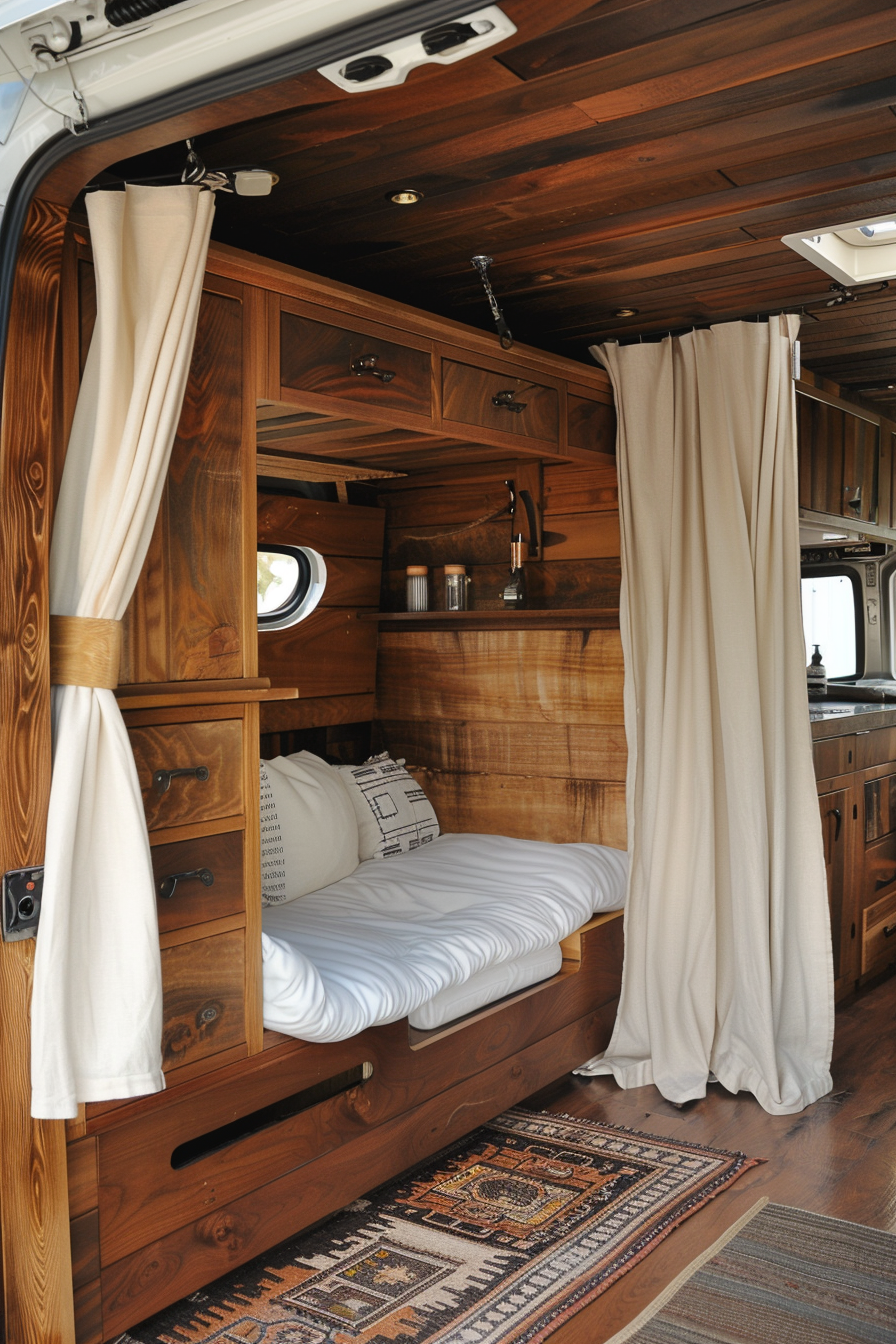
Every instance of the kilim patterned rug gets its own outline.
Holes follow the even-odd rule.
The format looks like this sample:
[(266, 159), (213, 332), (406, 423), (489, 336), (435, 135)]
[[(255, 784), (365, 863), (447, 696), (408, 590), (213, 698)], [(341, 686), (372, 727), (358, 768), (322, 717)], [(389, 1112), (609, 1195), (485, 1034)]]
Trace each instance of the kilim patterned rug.
[(896, 1236), (888, 1232), (761, 1200), (669, 1286), (631, 1325), (612, 1338), (611, 1344), (766, 1344), (891, 1344), (896, 1340)]
[(734, 1154), (569, 1117), (515, 1108), (315, 1229), (281, 1245), (121, 1336), (118, 1344), (412, 1344), (536, 1344), (618, 1279), (686, 1218), (757, 1163), (740, 1152)]

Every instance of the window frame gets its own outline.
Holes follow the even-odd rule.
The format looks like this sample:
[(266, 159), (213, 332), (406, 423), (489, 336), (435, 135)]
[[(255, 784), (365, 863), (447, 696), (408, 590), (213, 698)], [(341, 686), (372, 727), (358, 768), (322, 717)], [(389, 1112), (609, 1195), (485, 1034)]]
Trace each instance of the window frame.
[[(256, 542), (256, 554), (281, 554), (296, 559), (299, 569), (299, 579), (289, 599), (268, 613), (257, 613), (257, 624), (259, 633), (287, 629), (299, 624), (310, 616), (319, 605), (326, 590), (328, 576), (326, 562), (322, 554), (311, 547), (278, 543)], [(308, 581), (303, 584), (305, 575)]]
[(834, 677), (828, 676), (828, 682), (849, 682), (859, 680), (864, 675), (865, 658), (864, 590), (861, 575), (854, 566), (840, 563), (801, 565), (801, 618), (802, 616), (802, 580), (826, 576), (847, 577), (851, 582), (854, 600), (855, 634), (855, 671)]

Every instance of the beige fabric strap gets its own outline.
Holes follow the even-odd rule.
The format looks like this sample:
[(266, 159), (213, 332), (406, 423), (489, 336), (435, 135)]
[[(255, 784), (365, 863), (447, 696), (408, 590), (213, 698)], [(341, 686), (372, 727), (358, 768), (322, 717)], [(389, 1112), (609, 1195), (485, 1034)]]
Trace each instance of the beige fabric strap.
[(122, 641), (122, 622), (114, 620), (84, 617), (50, 616), (50, 684), (114, 689), (118, 686)]

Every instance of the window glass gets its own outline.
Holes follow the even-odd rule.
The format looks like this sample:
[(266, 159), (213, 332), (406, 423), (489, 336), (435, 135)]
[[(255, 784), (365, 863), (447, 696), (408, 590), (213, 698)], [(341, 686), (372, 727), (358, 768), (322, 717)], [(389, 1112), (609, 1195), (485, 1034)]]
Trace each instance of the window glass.
[(802, 612), (806, 650), (806, 664), (810, 663), (815, 644), (819, 646), (828, 678), (856, 676), (857, 670), (856, 631), (856, 603), (855, 590), (849, 576), (842, 574), (819, 574), (802, 578)]
[(296, 556), (278, 552), (257, 550), (257, 588), (258, 602), (257, 609), (259, 616), (271, 613), (288, 603), (295, 592), (299, 577), (299, 564)]

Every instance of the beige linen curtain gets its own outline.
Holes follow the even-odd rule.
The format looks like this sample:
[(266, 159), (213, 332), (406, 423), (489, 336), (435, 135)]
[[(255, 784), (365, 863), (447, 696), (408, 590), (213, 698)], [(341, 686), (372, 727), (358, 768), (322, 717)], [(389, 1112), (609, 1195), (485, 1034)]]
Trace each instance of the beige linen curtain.
[[(121, 1098), (161, 1090), (161, 979), (153, 880), (141, 794), (127, 734), (111, 689), (64, 684), (54, 690), (54, 760), (48, 821), (43, 904), (37, 941), (32, 1002), (32, 1115), (43, 1119), (75, 1116), (79, 1102)], [(97, 318), (71, 432), (51, 543), (50, 604), (54, 615), (120, 621), (134, 590), (153, 530), (181, 409), (194, 339), (213, 210), (213, 196), (192, 185), (93, 193), (87, 203), (97, 282)]]
[(611, 1045), (579, 1072), (611, 1073), (624, 1088), (652, 1083), (677, 1104), (703, 1095), (711, 1073), (730, 1091), (749, 1090), (771, 1114), (795, 1113), (830, 1090), (833, 987), (825, 870), (810, 744), (800, 603), (794, 395), (789, 363), (799, 321), (784, 317), (761, 323), (729, 323), (657, 343), (591, 348), (610, 373), (616, 395), (622, 553), (621, 627), (625, 665), (625, 718), (629, 749), (627, 792), (630, 864), (622, 996)]

